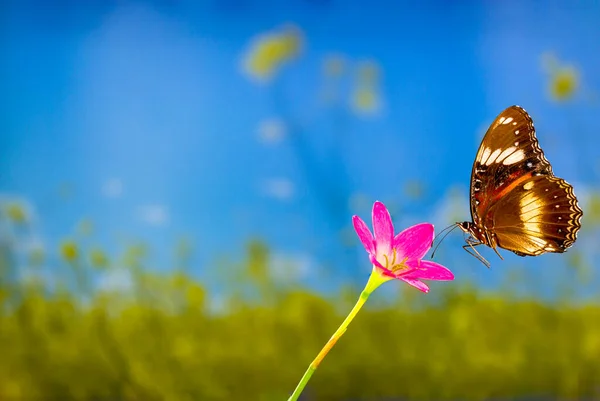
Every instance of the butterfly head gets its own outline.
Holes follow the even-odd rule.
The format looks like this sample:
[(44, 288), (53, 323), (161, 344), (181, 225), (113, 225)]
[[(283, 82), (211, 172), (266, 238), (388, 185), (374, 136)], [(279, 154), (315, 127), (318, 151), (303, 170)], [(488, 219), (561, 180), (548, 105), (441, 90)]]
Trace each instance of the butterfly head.
[(476, 242), (484, 244), (490, 246), (495, 247), (495, 241), (493, 240), (493, 236), (490, 236), (489, 232), (481, 227), (472, 222), (464, 221), (466, 222), (459, 222), (455, 223), (467, 236)]
[(471, 234), (473, 233), (473, 223), (465, 221), (466, 222), (457, 222), (456, 224), (464, 233)]
[(472, 222), (467, 221), (463, 222), (459, 222), (455, 223), (461, 230), (471, 238), (477, 242), (490, 246), (495, 246), (495, 243), (493, 239), (493, 235), (490, 237), (490, 233), (481, 226), (479, 226)]

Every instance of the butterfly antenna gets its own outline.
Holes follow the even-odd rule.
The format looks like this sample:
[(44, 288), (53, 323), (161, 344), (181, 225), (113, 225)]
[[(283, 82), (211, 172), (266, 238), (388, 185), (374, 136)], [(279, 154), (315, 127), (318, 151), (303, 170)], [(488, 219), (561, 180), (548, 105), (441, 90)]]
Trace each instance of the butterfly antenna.
[(438, 248), (447, 235), (451, 233), (454, 229), (458, 227), (459, 225), (455, 223), (443, 229), (438, 236), (442, 235), (445, 231), (446, 233), (439, 241), (435, 247), (431, 255), (431, 258), (433, 258)]

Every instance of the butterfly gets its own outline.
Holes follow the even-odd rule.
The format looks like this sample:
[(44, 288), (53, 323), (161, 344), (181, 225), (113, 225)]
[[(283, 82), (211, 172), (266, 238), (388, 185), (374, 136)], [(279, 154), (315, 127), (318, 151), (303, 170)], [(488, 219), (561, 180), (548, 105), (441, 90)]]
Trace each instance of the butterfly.
[(490, 247), (503, 259), (496, 248), (502, 248), (511, 251), (520, 256), (536, 256), (546, 253), (562, 253), (574, 243), (581, 225), (580, 221), (583, 213), (579, 206), (571, 185), (553, 174), (552, 167), (539, 146), (532, 119), (524, 109), (518, 106), (511, 106), (498, 115), (487, 131), (476, 155), (472, 170), (470, 185), (470, 197), (471, 221), (456, 223), (468, 236), (463, 248), (489, 267), (488, 263), (474, 247), (482, 244)]

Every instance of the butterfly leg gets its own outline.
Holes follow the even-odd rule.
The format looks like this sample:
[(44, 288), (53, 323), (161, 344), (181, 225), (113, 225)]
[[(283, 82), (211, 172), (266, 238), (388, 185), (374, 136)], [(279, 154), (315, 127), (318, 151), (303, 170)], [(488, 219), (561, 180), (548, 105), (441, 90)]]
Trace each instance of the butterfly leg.
[(463, 245), (463, 249), (473, 256), (478, 260), (484, 264), (487, 268), (490, 268), (490, 263), (474, 248), (477, 246), (482, 244), (482, 242), (476, 240), (469, 236), (466, 240), (467, 244)]
[(503, 258), (498, 251), (496, 246), (496, 242), (494, 237), (491, 237), (486, 231), (486, 236), (487, 242), (489, 245), (499, 257), (502, 261), (503, 259)]
[(498, 256), (499, 256), (502, 261), (503, 259), (503, 258), (499, 253), (496, 247), (493, 247), (493, 249)]

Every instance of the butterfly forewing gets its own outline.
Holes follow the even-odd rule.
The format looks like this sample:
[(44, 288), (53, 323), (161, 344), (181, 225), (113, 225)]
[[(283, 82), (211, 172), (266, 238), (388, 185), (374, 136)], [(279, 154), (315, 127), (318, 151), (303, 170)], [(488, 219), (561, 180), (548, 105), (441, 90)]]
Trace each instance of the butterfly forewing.
[(524, 110), (517, 106), (511, 106), (501, 113), (490, 126), (479, 148), (473, 167), (471, 181), (472, 216), (475, 223), (478, 217), (482, 216), (490, 203), (505, 194), (511, 184), (517, 179), (523, 179), (523, 173), (529, 173), (552, 174), (552, 169), (539, 146), (532, 120)]
[(481, 242), (493, 247), (497, 245), (521, 255), (538, 255), (545, 252), (562, 252), (575, 241), (582, 213), (572, 188), (567, 182), (553, 175), (552, 168), (539, 145), (532, 120), (526, 111), (518, 106), (511, 106), (502, 112), (490, 126), (478, 150), (471, 175), (471, 211), (474, 228), (474, 236)]

